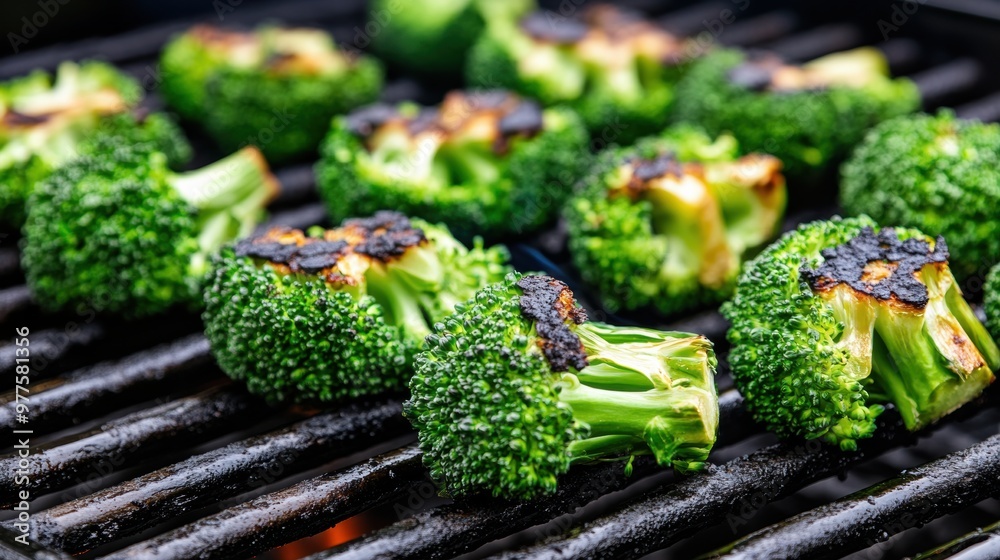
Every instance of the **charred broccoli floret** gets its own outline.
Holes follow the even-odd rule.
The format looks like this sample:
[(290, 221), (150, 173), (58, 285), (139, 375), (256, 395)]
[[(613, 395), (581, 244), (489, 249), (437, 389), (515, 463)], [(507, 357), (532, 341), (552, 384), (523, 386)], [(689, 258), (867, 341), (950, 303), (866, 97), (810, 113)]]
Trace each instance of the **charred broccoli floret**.
[(488, 27), (518, 18), (535, 7), (535, 0), (408, 0), (404, 2), (396, 0), (373, 0), (370, 4), (371, 21), (381, 26), (371, 37), (373, 47), (379, 56), (410, 71), (428, 74), (458, 73), (462, 70), (469, 50), (476, 40)]
[(70, 307), (95, 312), (111, 312), (130, 318), (153, 314), (179, 303), (197, 304), (210, 255), (226, 243), (250, 233), (263, 216), (263, 208), (279, 189), (258, 149), (249, 147), (199, 170), (176, 175), (167, 168), (165, 155), (119, 145), (109, 147), (100, 157), (83, 156), (59, 168), (31, 194), (23, 233), (22, 262), (28, 283), (41, 306), (53, 310)]
[(409, 377), (413, 354), (436, 322), (451, 314), (459, 303), (508, 272), (506, 251), (502, 246), (485, 250), (479, 242), (470, 250), (454, 239), (445, 227), (408, 219), (400, 213), (383, 211), (370, 218), (346, 220), (340, 228), (306, 234), (298, 230), (276, 228), (225, 249), (215, 261), (205, 298), (206, 334), (222, 369), (231, 377), (245, 381), (251, 391), (274, 401), (322, 402), (404, 388)]
[(716, 51), (694, 63), (677, 88), (676, 119), (702, 125), (711, 135), (730, 131), (747, 151), (770, 153), (783, 161), (790, 177), (810, 177), (820, 173), (861, 140), (866, 130), (881, 121), (920, 108), (920, 96), (915, 84), (904, 78), (890, 79), (884, 55), (872, 48), (862, 48), (825, 56), (800, 66), (786, 64), (775, 55), (760, 53), (749, 54), (733, 50)]
[(925, 114), (899, 117), (883, 123), (871, 130), (842, 168), (841, 206), (850, 214), (868, 214), (878, 222), (918, 228), (932, 235), (944, 235), (953, 254), (949, 264), (959, 280), (977, 275), (981, 278), (990, 267), (1000, 261), (1000, 220), (996, 217), (1000, 204), (1000, 125), (956, 119), (951, 111), (942, 111), (935, 116)]
[(569, 245), (574, 264), (586, 282), (596, 288), (605, 307), (612, 311), (654, 307), (667, 314), (718, 302), (730, 296), (743, 259), (778, 234), (786, 200), (785, 184), (780, 161), (771, 156), (756, 154), (738, 157), (738, 145), (730, 135), (721, 136), (714, 140), (695, 128), (680, 126), (669, 130), (661, 137), (641, 140), (635, 147), (605, 151), (582, 184), (582, 189), (566, 207), (565, 214), (569, 232)]
[(524, 233), (538, 228), (553, 218), (588, 165), (587, 135), (575, 114), (566, 108), (541, 109), (537, 104), (503, 91), (469, 93), (451, 92), (438, 108), (423, 108), (405, 103), (395, 107), (374, 105), (337, 119), (324, 143), (316, 170), (318, 187), (334, 219), (368, 214), (388, 207), (448, 225), (458, 238), (467, 240), (479, 234), (492, 239), (508, 233)]
[(729, 357), (734, 379), (754, 416), (780, 436), (802, 435), (853, 450), (857, 440), (871, 436), (884, 404), (893, 403), (910, 431), (929, 425), (973, 398), (992, 382), (1000, 361), (1000, 351), (963, 296), (948, 266), (949, 253), (944, 238), (933, 239), (914, 229), (879, 228), (869, 217), (813, 222), (788, 233), (745, 266), (732, 301), (723, 306), (723, 314), (732, 322), (728, 337), (733, 346)]
[(35, 184), (43, 180), (57, 167), (78, 156), (96, 153), (94, 147), (100, 138), (110, 138), (127, 145), (143, 144), (167, 154), (169, 165), (178, 166), (190, 159), (190, 147), (178, 127), (166, 116), (159, 114), (143, 116), (134, 109), (141, 97), (141, 90), (135, 81), (108, 65), (100, 62), (62, 63), (54, 76), (41, 71), (0, 84), (0, 222), (18, 227), (23, 223), (25, 202)]
[(555, 491), (559, 476), (573, 464), (603, 460), (629, 460), (633, 455), (652, 454), (660, 465), (686, 472), (701, 470), (715, 441), (719, 413), (714, 377), (716, 360), (711, 342), (700, 335), (590, 323), (565, 284), (549, 277), (513, 274), (478, 293), (435, 329), (416, 358), (416, 372), (410, 383), (411, 399), (404, 404), (404, 413), (418, 430), (425, 464), (445, 494), (456, 496), (483, 492), (506, 498), (528, 499)]
[(545, 105), (566, 104), (578, 112), (594, 137), (605, 144), (627, 144), (639, 137), (657, 132), (665, 126), (675, 98), (674, 86), (685, 70), (692, 51), (684, 41), (632, 12), (624, 11), (611, 5), (595, 5), (582, 10), (580, 18), (553, 17), (550, 12), (536, 12), (515, 23), (494, 26), (477, 43), (470, 54), (466, 72), (467, 82), (475, 86), (509, 89), (540, 100)]
[(166, 45), (161, 60), (163, 95), (171, 105), (188, 118), (202, 121), (207, 132), (227, 151), (249, 144), (258, 146), (270, 161), (281, 161), (315, 151), (333, 116), (375, 100), (382, 88), (383, 70), (376, 60), (338, 50), (329, 34), (321, 30), (262, 27), (252, 32), (241, 32), (197, 25)]

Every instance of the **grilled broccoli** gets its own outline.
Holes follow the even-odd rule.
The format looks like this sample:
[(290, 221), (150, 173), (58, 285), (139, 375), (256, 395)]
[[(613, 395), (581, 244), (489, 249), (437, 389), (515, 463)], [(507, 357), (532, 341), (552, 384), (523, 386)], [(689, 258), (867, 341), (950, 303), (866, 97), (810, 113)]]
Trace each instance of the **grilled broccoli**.
[(1000, 263), (992, 269), (987, 278), (985, 287), (984, 306), (987, 318), (987, 326), (989, 330), (994, 338), (1000, 340)]
[(536, 229), (553, 218), (588, 165), (587, 135), (575, 114), (566, 108), (540, 109), (536, 103), (499, 91), (468, 93), (452, 91), (438, 108), (421, 108), (407, 102), (396, 107), (373, 105), (336, 120), (321, 149), (321, 159), (316, 168), (317, 185), (334, 219), (392, 208), (436, 222), (446, 222), (458, 238), (467, 240), (478, 234), (492, 239), (508, 233), (522, 233)]
[(536, 7), (534, 0), (373, 0), (370, 5), (372, 22), (381, 26), (371, 37), (373, 47), (379, 56), (408, 70), (426, 74), (458, 73), (462, 70), (469, 50), (478, 36), (491, 26), (519, 17)]
[(944, 235), (954, 256), (949, 263), (959, 280), (975, 275), (982, 277), (992, 265), (1000, 261), (1000, 220), (996, 217), (1000, 204), (1000, 125), (959, 120), (949, 111), (942, 111), (935, 116), (925, 114), (899, 117), (883, 123), (871, 130), (842, 168), (841, 204), (848, 213), (869, 215), (880, 223), (888, 223), (917, 228), (933, 235)]
[(869, 217), (808, 223), (782, 237), (745, 266), (732, 301), (723, 306), (723, 314), (733, 323), (728, 336), (732, 346), (729, 358), (735, 382), (754, 416), (780, 436), (802, 435), (853, 450), (858, 440), (872, 435), (884, 404), (893, 403), (907, 428), (914, 431), (941, 418), (971, 399), (991, 383), (1000, 364), (1000, 351), (963, 297), (948, 266), (949, 254), (944, 238), (933, 239), (914, 229), (879, 228)]
[(479, 40), (470, 53), (466, 73), (467, 82), (475, 86), (510, 89), (540, 100), (544, 105), (566, 104), (578, 112), (593, 136), (604, 144), (627, 144), (640, 137), (657, 132), (665, 126), (675, 98), (674, 87), (686, 68), (692, 51), (685, 42), (633, 13), (608, 5), (597, 5), (581, 10), (582, 18), (553, 18), (549, 12), (536, 12), (515, 23), (495, 26)]
[(382, 87), (383, 73), (380, 63), (370, 57), (357, 56), (338, 50), (329, 34), (319, 30), (262, 27), (252, 32), (241, 32), (206, 26), (196, 26), (169, 42), (161, 56), (162, 92), (167, 101), (185, 117), (203, 122), (205, 129), (224, 149), (233, 150), (248, 144), (258, 146), (270, 161), (281, 161), (315, 151), (333, 116), (376, 99)]
[(405, 388), (414, 353), (434, 324), (452, 313), (456, 305), (508, 272), (506, 251), (502, 246), (485, 250), (479, 242), (470, 250), (454, 239), (446, 228), (385, 210), (369, 218), (346, 220), (340, 228), (307, 233), (279, 227), (225, 249), (215, 261), (205, 296), (205, 331), (221, 368), (233, 378), (245, 381), (250, 390), (273, 401), (323, 402)]
[(771, 153), (784, 162), (787, 175), (793, 177), (813, 177), (822, 172), (833, 162), (847, 155), (847, 151), (860, 141), (867, 129), (885, 119), (918, 110), (921, 97), (914, 83), (904, 78), (892, 79), (888, 76), (888, 66), (882, 54), (873, 48), (862, 48), (825, 56), (800, 66), (785, 64), (777, 55), (757, 53), (749, 54), (731, 50), (718, 50), (694, 63), (677, 87), (676, 119), (700, 124), (712, 135), (731, 131), (746, 151)]
[(609, 311), (633, 310), (651, 305), (666, 315), (721, 301), (731, 294), (743, 257), (777, 235), (787, 198), (779, 159), (758, 153), (737, 158), (737, 144), (731, 136), (724, 135), (713, 140), (697, 129), (680, 125), (659, 137), (642, 140), (634, 147), (605, 151), (565, 210), (572, 260), (586, 282), (595, 287)]
[(714, 379), (716, 360), (711, 342), (703, 336), (589, 322), (566, 285), (547, 276), (524, 276), (514, 273), (478, 293), (435, 329), (416, 358), (415, 374), (410, 383), (411, 399), (404, 404), (404, 413), (418, 430), (424, 462), (445, 493), (456, 496), (483, 492), (506, 498), (528, 499), (555, 491), (558, 477), (573, 464), (603, 460), (629, 460), (633, 455), (652, 454), (661, 466), (672, 466), (683, 473), (702, 469), (716, 438), (719, 411)]
[(154, 314), (178, 303), (196, 304), (208, 265), (208, 256), (229, 241), (250, 233), (263, 216), (263, 208), (279, 189), (258, 149), (249, 147), (199, 170), (178, 174), (169, 171), (163, 153), (140, 150), (118, 144), (105, 145), (101, 157), (83, 156), (61, 167), (35, 189), (29, 200), (28, 213), (23, 231), (22, 264), (36, 300), (44, 307), (53, 310), (70, 307), (96, 313), (109, 312), (132, 318)]
[(64, 62), (54, 76), (41, 71), (0, 84), (0, 222), (18, 227), (24, 222), (25, 202), (34, 185), (48, 176), (54, 168), (80, 155), (92, 153), (98, 137), (113, 137), (125, 144), (149, 144), (151, 149), (163, 151), (172, 167), (185, 163), (190, 157), (190, 146), (176, 125), (166, 116), (159, 114), (142, 116), (134, 109), (141, 97), (141, 90), (136, 82), (109, 65), (99, 62)]

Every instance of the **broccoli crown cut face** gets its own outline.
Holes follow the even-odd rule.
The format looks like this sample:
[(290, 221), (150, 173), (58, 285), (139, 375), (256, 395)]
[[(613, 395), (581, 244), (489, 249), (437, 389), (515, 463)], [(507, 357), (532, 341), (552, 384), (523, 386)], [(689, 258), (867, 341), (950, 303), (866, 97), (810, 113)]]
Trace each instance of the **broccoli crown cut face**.
[(588, 165), (587, 134), (577, 115), (565, 108), (541, 109), (537, 103), (504, 91), (450, 92), (439, 107), (421, 108), (411, 104), (367, 106), (336, 120), (324, 144), (317, 170), (317, 182), (333, 216), (337, 217), (391, 208), (447, 223), (462, 240), (482, 235), (492, 239), (508, 233), (524, 233), (538, 228), (552, 218)]
[[(570, 244), (576, 266), (583, 271), (585, 279), (600, 289), (609, 308), (635, 309), (653, 304), (666, 314), (725, 298), (731, 289), (745, 254), (771, 239), (778, 232), (786, 198), (780, 160), (756, 153), (738, 158), (719, 147), (727, 143), (724, 137), (713, 143), (698, 133), (678, 143), (668, 139), (650, 139), (633, 148), (605, 155), (582, 194), (570, 203), (567, 213), (570, 229)], [(680, 161), (677, 149), (681, 149), (693, 161)]]
[(506, 498), (528, 499), (556, 490), (559, 476), (574, 463), (627, 458), (636, 454), (653, 454), (660, 464), (688, 472), (702, 468), (716, 436), (718, 408), (713, 379), (715, 360), (710, 341), (695, 335), (589, 323), (565, 284), (547, 276), (522, 276), (515, 273), (477, 293), (434, 330), (416, 361), (416, 372), (410, 383), (411, 399), (404, 404), (404, 412), (417, 428), (425, 462), (446, 493), (453, 495), (488, 493)]
[(787, 65), (774, 55), (719, 49), (697, 60), (678, 84), (674, 116), (676, 121), (696, 123), (712, 134), (731, 132), (746, 151), (770, 153), (782, 160), (788, 175), (799, 178), (813, 178), (842, 157), (863, 138), (865, 131), (882, 121), (917, 110), (920, 105), (919, 91), (910, 80), (891, 78), (883, 55), (878, 50), (863, 48), (829, 55), (799, 66)]
[(236, 68), (253, 69), (274, 75), (294, 75), (313, 76), (338, 74), (351, 64), (352, 58), (337, 49), (333, 40), (327, 33), (319, 29), (299, 28), (264, 27), (251, 31), (240, 31), (199, 24), (187, 32), (190, 39), (206, 51), (206, 55), (218, 60), (222, 66), (230, 65)]
[(895, 118), (872, 129), (842, 168), (840, 202), (850, 214), (867, 214), (880, 222), (918, 228), (932, 235), (942, 235), (947, 239), (951, 254), (950, 266), (961, 282), (974, 277), (982, 278), (992, 265), (1000, 261), (1000, 223), (994, 218), (1000, 199), (1000, 125), (957, 119), (950, 111), (942, 111), (935, 115), (922, 114)]
[(480, 244), (467, 248), (455, 240), (445, 228), (410, 219), (397, 212), (384, 211), (367, 218), (346, 220), (340, 228), (304, 232), (280, 227), (235, 244), (215, 260), (206, 299), (206, 332), (222, 368), (231, 377), (245, 381), (249, 389), (273, 401), (324, 402), (403, 388), (414, 353), (434, 324), (451, 314), (457, 304), (508, 272), (506, 251), (500, 246), (485, 251)]
[(1000, 364), (1000, 352), (960, 292), (948, 267), (948, 250), (942, 238), (935, 241), (916, 230), (877, 228), (869, 218), (810, 223), (787, 235), (749, 263), (738, 284), (734, 301), (724, 306), (724, 313), (733, 324), (731, 331), (733, 375), (756, 417), (781, 435), (797, 434), (854, 449), (857, 439), (871, 436), (884, 403), (893, 403), (909, 429), (915, 430), (930, 424), (978, 395), (994, 379), (993, 373)]

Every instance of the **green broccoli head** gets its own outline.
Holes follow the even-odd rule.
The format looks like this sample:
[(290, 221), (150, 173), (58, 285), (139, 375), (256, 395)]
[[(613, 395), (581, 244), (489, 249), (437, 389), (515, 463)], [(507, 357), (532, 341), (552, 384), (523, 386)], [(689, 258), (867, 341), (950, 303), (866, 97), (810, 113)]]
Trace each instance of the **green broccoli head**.
[(325, 402), (404, 388), (409, 375), (413, 355), (435, 323), (450, 315), (458, 304), (508, 272), (506, 251), (502, 246), (485, 250), (478, 241), (470, 250), (454, 239), (445, 227), (409, 219), (400, 213), (383, 211), (369, 218), (346, 220), (341, 227), (308, 235), (298, 230), (276, 228), (223, 250), (216, 258), (205, 295), (205, 330), (221, 368), (231, 377), (245, 381), (250, 390), (273, 401)]
[(637, 15), (609, 5), (595, 5), (582, 10), (582, 18), (576, 19), (554, 17), (548, 12), (533, 13), (516, 24), (498, 25), (482, 36), (470, 54), (466, 72), (468, 83), (483, 87), (504, 87), (538, 99), (546, 105), (567, 104), (579, 113), (593, 136), (606, 144), (627, 144), (642, 136), (657, 132), (663, 128), (674, 100), (674, 87), (687, 65), (685, 60), (690, 52), (687, 43)]
[(404, 404), (404, 413), (417, 428), (425, 465), (446, 494), (457, 496), (484, 492), (507, 498), (529, 499), (556, 490), (558, 476), (567, 471), (571, 464), (603, 460), (626, 460), (638, 454), (652, 454), (659, 464), (684, 472), (701, 470), (716, 439), (718, 403), (713, 379), (716, 361), (711, 342), (702, 336), (633, 327), (621, 327), (589, 322), (565, 284), (546, 276), (523, 276), (515, 273), (481, 291), (435, 328), (416, 359), (415, 374), (410, 383), (411, 399)]
[(263, 216), (263, 208), (279, 188), (258, 150), (249, 147), (202, 169), (182, 174), (170, 172), (163, 153), (109, 143), (98, 156), (83, 156), (57, 169), (31, 193), (23, 234), (22, 261), (28, 283), (41, 306), (53, 310), (71, 307), (118, 314), (131, 318), (154, 314), (178, 303), (196, 304), (207, 266), (207, 258), (225, 243), (250, 233)]
[(987, 326), (992, 335), (995, 339), (1000, 340), (1000, 265), (996, 265), (988, 275), (985, 287), (984, 308), (987, 318)]
[(654, 307), (666, 315), (721, 301), (730, 295), (744, 257), (778, 234), (787, 196), (779, 159), (759, 154), (737, 157), (738, 146), (732, 137), (725, 135), (713, 140), (697, 129), (681, 125), (668, 130), (663, 137), (643, 139), (635, 147), (605, 151), (564, 212), (569, 232), (569, 245), (573, 261), (587, 283), (595, 287), (605, 307), (612, 311)]
[(152, 149), (160, 149), (169, 155), (171, 164), (183, 164), (190, 155), (190, 148), (179, 129), (163, 115), (137, 116), (132, 111), (141, 96), (138, 85), (130, 78), (104, 63), (90, 62), (79, 64), (68, 62), (60, 66), (54, 78), (42, 71), (0, 84), (0, 210), (0, 222), (19, 227), (24, 221), (24, 202), (35, 184), (45, 179), (53, 169), (79, 155), (88, 153), (95, 138), (115, 137), (124, 143), (153, 143)]
[(504, 25), (535, 8), (535, 0), (373, 0), (370, 5), (371, 21), (379, 26), (371, 38), (374, 50), (383, 58), (410, 71), (427, 74), (444, 74), (460, 72), (466, 60), (467, 54), (477, 38), (488, 28), (495, 25)]
[(480, 235), (493, 239), (505, 234), (530, 232), (551, 221), (588, 165), (587, 134), (575, 114), (566, 108), (541, 109), (537, 104), (505, 92), (451, 92), (439, 107), (424, 109), (411, 104), (370, 106), (336, 120), (321, 150), (321, 159), (316, 168), (318, 187), (334, 219), (367, 214), (389, 207), (433, 221), (446, 222), (461, 240)]
[(880, 52), (869, 47), (825, 56), (801, 66), (787, 65), (774, 55), (766, 54), (750, 55), (732, 50), (717, 51), (697, 61), (678, 85), (675, 118), (699, 124), (712, 134), (731, 132), (746, 151), (771, 153), (783, 161), (788, 175), (794, 177), (810, 177), (822, 172), (830, 163), (847, 155), (847, 151), (860, 141), (867, 129), (885, 119), (917, 110), (920, 105), (920, 96), (915, 84), (905, 79), (891, 79), (888, 74), (888, 65)]
[(854, 450), (858, 440), (872, 435), (884, 404), (894, 403), (908, 429), (915, 430), (934, 422), (979, 394), (995, 378), (993, 373), (1000, 365), (1000, 351), (963, 297), (948, 266), (948, 250), (943, 238), (933, 239), (914, 229), (879, 228), (869, 217), (808, 223), (787, 234), (746, 265), (738, 283), (734, 299), (722, 308), (732, 325), (728, 337), (733, 346), (729, 357), (735, 381), (755, 417), (780, 436), (802, 435)]
[(941, 111), (935, 116), (925, 114), (899, 117), (883, 123), (871, 130), (842, 168), (841, 206), (850, 214), (867, 214), (880, 223), (889, 223), (918, 228), (930, 234), (944, 235), (953, 254), (950, 265), (959, 279), (983, 274), (1000, 260), (1000, 222), (995, 218), (1000, 202), (1000, 125), (959, 120), (949, 111)]
[(251, 32), (236, 32), (205, 26), (197, 26), (170, 42), (162, 55), (163, 91), (165, 98), (182, 114), (203, 121), (206, 131), (227, 151), (254, 144), (272, 161), (283, 161), (314, 151), (323, 137), (333, 116), (375, 100), (382, 89), (383, 71), (380, 63), (371, 57), (350, 54), (337, 49), (332, 37), (322, 30), (263, 27)]

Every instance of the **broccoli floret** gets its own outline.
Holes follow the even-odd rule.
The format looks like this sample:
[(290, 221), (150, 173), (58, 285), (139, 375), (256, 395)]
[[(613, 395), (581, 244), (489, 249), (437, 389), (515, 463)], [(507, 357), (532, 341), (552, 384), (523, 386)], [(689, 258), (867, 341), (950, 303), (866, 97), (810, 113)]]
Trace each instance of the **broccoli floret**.
[(737, 157), (738, 145), (728, 134), (713, 140), (696, 128), (681, 126), (669, 130), (661, 137), (641, 140), (635, 147), (605, 151), (565, 210), (571, 256), (586, 283), (595, 287), (609, 311), (632, 310), (652, 305), (666, 315), (718, 302), (730, 295), (744, 257), (777, 235), (787, 198), (779, 159), (759, 154)]
[(870, 47), (825, 56), (801, 66), (787, 65), (773, 54), (751, 55), (732, 50), (717, 51), (695, 62), (677, 87), (675, 119), (700, 124), (712, 135), (730, 131), (747, 151), (770, 153), (783, 161), (787, 175), (797, 178), (812, 178), (823, 172), (833, 162), (847, 155), (847, 151), (860, 141), (867, 129), (885, 119), (918, 110), (921, 98), (915, 84), (906, 79), (891, 79), (888, 74), (888, 65), (880, 52)]
[(963, 296), (948, 266), (948, 249), (943, 238), (933, 239), (914, 229), (879, 228), (869, 217), (812, 222), (788, 233), (745, 266), (732, 301), (723, 306), (723, 314), (732, 322), (728, 337), (733, 346), (729, 357), (734, 379), (754, 416), (780, 436), (802, 435), (853, 450), (857, 440), (871, 436), (876, 427), (875, 420), (888, 402), (894, 404), (908, 429), (917, 430), (941, 418), (979, 394), (991, 382), (1000, 363), (1000, 351)]
[(366, 215), (380, 209), (392, 208), (436, 222), (446, 222), (458, 238), (467, 240), (479, 234), (491, 239), (510, 233), (527, 233), (547, 223), (555, 216), (588, 165), (587, 134), (573, 111), (563, 108), (542, 109), (536, 104), (503, 91), (469, 93), (451, 92), (440, 107), (423, 109), (409, 103), (393, 108), (381, 104), (363, 108), (346, 117), (337, 118), (321, 150), (321, 159), (316, 168), (317, 184), (334, 220), (353, 215)]
[(952, 252), (951, 268), (960, 280), (973, 276), (981, 276), (1000, 260), (1000, 221), (996, 217), (1000, 202), (1000, 125), (956, 119), (951, 111), (941, 111), (935, 116), (925, 114), (899, 117), (883, 123), (871, 130), (842, 168), (841, 204), (848, 213), (869, 215), (880, 223), (888, 223), (917, 228), (932, 235), (944, 235)]
[(510, 89), (540, 100), (545, 105), (566, 104), (578, 112), (596, 141), (605, 144), (627, 144), (640, 137), (660, 131), (665, 125), (674, 100), (674, 86), (685, 70), (690, 53), (686, 42), (634, 14), (609, 5), (595, 5), (582, 10), (582, 18), (553, 17), (550, 12), (536, 12), (521, 20), (518, 24), (496, 25), (478, 41), (470, 54), (466, 72), (467, 82), (475, 86)]
[(383, 58), (409, 71), (435, 75), (460, 72), (464, 66), (468, 52), (476, 40), (488, 27), (514, 20), (535, 8), (535, 0), (408, 0), (404, 2), (393, 0), (373, 0), (370, 4), (370, 20), (381, 26), (371, 36), (373, 49)]
[(83, 156), (61, 167), (35, 189), (29, 200), (27, 218), (23, 232), (22, 262), (28, 283), (41, 306), (53, 310), (70, 307), (96, 312), (110, 312), (131, 318), (154, 314), (179, 303), (196, 304), (210, 255), (231, 240), (249, 234), (262, 218), (265, 204), (276, 195), (278, 187), (258, 149), (249, 147), (204, 168), (179, 175), (168, 170), (164, 154), (135, 148), (131, 146), (106, 144), (100, 156)]
[(207, 132), (224, 149), (233, 150), (245, 145), (256, 145), (270, 161), (283, 161), (315, 151), (334, 116), (376, 99), (382, 87), (383, 75), (381, 64), (371, 57), (350, 54), (337, 49), (332, 37), (322, 30), (263, 27), (253, 32), (237, 32), (206, 26), (197, 26), (167, 44), (161, 60), (163, 94), (170, 104), (187, 117), (202, 121)]
[(984, 307), (987, 318), (987, 326), (992, 335), (995, 339), (1000, 340), (1000, 263), (992, 269), (987, 278), (985, 286)]
[(205, 331), (221, 368), (233, 378), (245, 381), (250, 390), (273, 401), (323, 402), (405, 388), (414, 353), (435, 322), (441, 321), (478, 290), (508, 273), (506, 250), (502, 246), (485, 250), (479, 241), (470, 250), (453, 238), (446, 228), (383, 210), (370, 218), (346, 220), (340, 228), (306, 233), (279, 227), (223, 250), (215, 260), (205, 296)]
[(715, 441), (719, 413), (714, 377), (716, 360), (711, 342), (703, 336), (589, 322), (566, 285), (550, 277), (513, 274), (479, 292), (434, 330), (416, 359), (415, 374), (410, 383), (411, 399), (404, 403), (404, 413), (418, 430), (424, 462), (445, 494), (456, 496), (485, 492), (506, 498), (528, 499), (556, 490), (557, 478), (573, 464), (604, 460), (629, 460), (633, 455), (652, 454), (661, 466), (672, 466), (681, 473), (701, 470)]
[(114, 137), (127, 144), (150, 143), (150, 149), (164, 151), (171, 165), (184, 164), (190, 156), (190, 147), (177, 126), (164, 115), (138, 116), (133, 110), (142, 95), (135, 81), (106, 64), (97, 62), (73, 63), (61, 64), (54, 77), (42, 71), (0, 84), (0, 222), (18, 227), (23, 223), (25, 200), (35, 184), (45, 179), (53, 169), (80, 155), (92, 153), (96, 138)]

